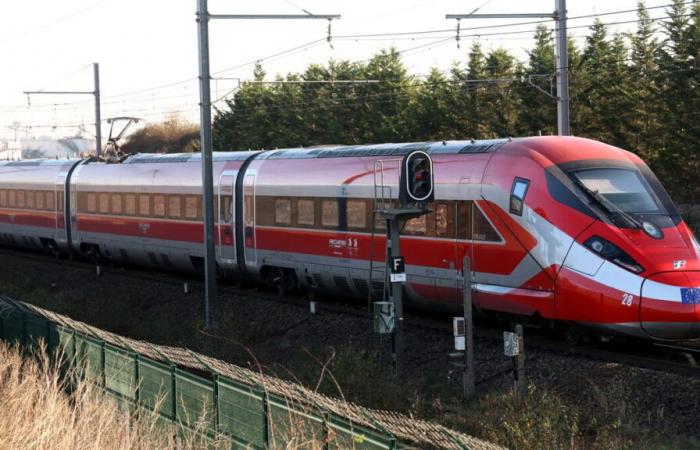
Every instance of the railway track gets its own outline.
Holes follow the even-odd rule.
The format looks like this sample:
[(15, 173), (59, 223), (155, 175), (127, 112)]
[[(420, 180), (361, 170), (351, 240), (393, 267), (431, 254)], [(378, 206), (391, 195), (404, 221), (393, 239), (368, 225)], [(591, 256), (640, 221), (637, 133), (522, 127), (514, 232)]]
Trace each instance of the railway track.
[[(526, 354), (529, 348), (561, 355), (584, 358), (696, 377), (700, 377), (700, 341), (674, 343), (633, 341), (621, 342), (589, 343), (578, 345), (571, 345), (540, 334), (535, 330), (530, 330), (526, 337)], [(100, 274), (109, 274), (147, 281), (182, 286), (186, 283), (195, 290), (203, 290), (203, 282), (198, 278), (181, 274), (157, 272), (126, 267), (97, 266), (87, 261), (52, 258), (45, 255), (16, 249), (0, 248), (0, 256), (5, 255), (39, 263), (66, 266), (81, 270), (92, 272), (93, 276)], [(307, 296), (292, 293), (282, 297), (274, 293), (257, 288), (248, 288), (219, 283), (218, 290), (236, 296), (253, 297), (308, 309), (310, 300)], [(360, 303), (331, 297), (317, 297), (317, 314), (330, 313), (369, 318), (368, 306)], [(452, 334), (452, 325), (449, 320), (433, 317), (423, 317), (407, 314), (404, 322), (406, 326), (420, 328), (433, 332)], [(475, 331), (477, 337), (498, 342), (502, 341), (502, 330), (492, 326), (479, 326)]]

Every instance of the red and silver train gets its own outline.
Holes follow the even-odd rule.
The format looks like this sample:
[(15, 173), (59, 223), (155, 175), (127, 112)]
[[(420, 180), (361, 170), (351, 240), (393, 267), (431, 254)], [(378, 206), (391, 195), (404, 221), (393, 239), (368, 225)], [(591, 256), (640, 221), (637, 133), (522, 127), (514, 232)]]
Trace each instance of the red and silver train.
[[(552, 136), (490, 141), (456, 141), (214, 153), (217, 264), (220, 272), (345, 296), (368, 297), (368, 290), (381, 289), (384, 276), (385, 226), (373, 213), (377, 196), (396, 198), (400, 159), (417, 148), (432, 155), (436, 188), (430, 214), (405, 223), (400, 242), (408, 273), (407, 296), (410, 303), (433, 308), (457, 307), (461, 300), (459, 276), (464, 255), (471, 257), (475, 292), (474, 303), (478, 309), (592, 327), (600, 333), (658, 339), (700, 338), (700, 248), (691, 230), (682, 220), (661, 184), (643, 161), (631, 153), (600, 142), (580, 138)], [(116, 164), (85, 160), (38, 160), (0, 163), (0, 242), (21, 247), (78, 253), (122, 263), (193, 272), (203, 267), (203, 237), (200, 156), (196, 154), (168, 155), (138, 154)]]

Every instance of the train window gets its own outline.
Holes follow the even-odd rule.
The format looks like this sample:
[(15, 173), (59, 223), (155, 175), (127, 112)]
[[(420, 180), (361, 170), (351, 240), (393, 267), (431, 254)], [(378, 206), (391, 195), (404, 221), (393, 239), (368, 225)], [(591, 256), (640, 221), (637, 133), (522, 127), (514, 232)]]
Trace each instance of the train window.
[(45, 198), (43, 190), (35, 193), (35, 203), (36, 209), (40, 210), (44, 210), (45, 208), (45, 201), (44, 203)]
[(223, 198), (223, 207), (221, 211), (221, 220), (226, 223), (231, 223), (233, 217), (232, 204), (232, 198), (228, 195)]
[(338, 203), (335, 199), (333, 200), (322, 200), (321, 205), (321, 222), (322, 226), (326, 227), (330, 227), (337, 228), (339, 224), (339, 216)]
[(275, 224), (282, 225), (287, 225), (291, 224), (291, 199), (275, 199)]
[(471, 240), (472, 236), (472, 229), (471, 225), (472, 219), (472, 201), (457, 201), (457, 208), (456, 218), (457, 228), (457, 238)]
[(134, 194), (125, 194), (124, 197), (124, 213), (127, 215), (136, 215), (136, 195)]
[(314, 200), (308, 199), (299, 199), (297, 202), (297, 224), (300, 225), (313, 227), (315, 224), (315, 205)]
[(46, 206), (48, 210), (55, 210), (55, 193), (53, 192), (46, 192)]
[(347, 224), (349, 228), (362, 229), (366, 228), (367, 217), (367, 213), (366, 202), (363, 200), (347, 200)]
[(177, 219), (182, 217), (182, 204), (181, 197), (177, 195), (171, 195), (168, 199), (168, 216), (172, 218), (176, 218)]
[(525, 179), (515, 177), (514, 182), (513, 183), (510, 198), (510, 212), (517, 215), (521, 216), (523, 212), (524, 201), (529, 185), (530, 181)]
[(109, 212), (109, 194), (105, 193), (100, 193), (99, 196), (99, 213), (102, 214), (108, 214)]
[(477, 241), (497, 242), (501, 241), (500, 237), (495, 229), (478, 206), (474, 203), (473, 210), (473, 239)]
[(164, 217), (166, 214), (165, 195), (153, 195), (153, 212), (154, 216), (160, 217)]
[(122, 199), (122, 195), (120, 194), (112, 194), (111, 203), (111, 210), (112, 214), (119, 215), (121, 215), (123, 210)]
[(425, 215), (419, 217), (408, 220), (405, 224), (403, 230), (403, 234), (412, 235), (424, 235), (426, 232), (426, 225), (427, 223)]
[(0, 206), (3, 207), (7, 206), (7, 191), (3, 190), (0, 190)]
[[(254, 214), (255, 210), (253, 186), (251, 185), (245, 185), (244, 188), (244, 196), (245, 218), (245, 227), (252, 227), (254, 224)], [(254, 181), (254, 175), (247, 175), (246, 178)]]
[(30, 209), (34, 209), (35, 205), (35, 193), (32, 191), (27, 191), (26, 194), (26, 207)]
[(198, 197), (194, 196), (185, 196), (185, 217), (188, 219), (198, 219)]
[(22, 208), (26, 207), (25, 206), (25, 192), (20, 190), (21, 191), (17, 191), (17, 207)]
[(379, 214), (373, 212), (374, 220), (375, 224), (374, 222), (375, 231), (382, 231), (386, 230), (386, 219), (383, 215)]
[(16, 191), (12, 190), (8, 191), (8, 206), (13, 207), (17, 206), (16, 205)]
[(439, 203), (435, 208), (435, 232), (436, 236), (441, 237), (449, 236), (449, 220), (448, 205), (443, 203)]
[(139, 205), (138, 207), (139, 215), (144, 217), (149, 216), (150, 216), (151, 212), (150, 211), (150, 196), (147, 194), (140, 194), (139, 197)]
[(87, 196), (87, 212), (91, 213), (95, 213), (97, 210), (97, 198), (95, 193), (88, 193)]

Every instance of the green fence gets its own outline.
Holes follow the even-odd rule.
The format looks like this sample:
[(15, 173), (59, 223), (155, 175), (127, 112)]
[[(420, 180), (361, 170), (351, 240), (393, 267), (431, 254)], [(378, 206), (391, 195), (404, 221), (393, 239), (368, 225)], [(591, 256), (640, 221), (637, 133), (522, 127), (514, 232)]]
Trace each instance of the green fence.
[(18, 342), (28, 348), (38, 346), (40, 341), (44, 341), (50, 354), (62, 355), (62, 363), (67, 368), (74, 368), (79, 375), (103, 387), (109, 395), (130, 408), (139, 406), (155, 412), (168, 422), (200, 432), (203, 424), (207, 435), (228, 438), (232, 448), (262, 449), (283, 447), (294, 437), (298, 443), (308, 442), (325, 443), (324, 448), (387, 449), (399, 448), (397, 439), (387, 433), (360, 426), (341, 416), (266, 391), (263, 387), (234, 380), (213, 371), (203, 374), (197, 374), (168, 363), (152, 359), (124, 346), (113, 345), (98, 337), (54, 322), (16, 305), (0, 311), (0, 337), (9, 342)]

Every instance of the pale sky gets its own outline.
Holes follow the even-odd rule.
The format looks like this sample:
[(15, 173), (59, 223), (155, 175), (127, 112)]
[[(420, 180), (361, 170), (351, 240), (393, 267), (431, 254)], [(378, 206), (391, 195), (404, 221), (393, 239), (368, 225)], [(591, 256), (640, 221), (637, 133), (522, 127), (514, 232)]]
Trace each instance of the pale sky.
[[(174, 112), (187, 120), (198, 121), (198, 112), (196, 0), (26, 0), (18, 1), (4, 0), (0, 6), (0, 139), (14, 139), (15, 132), (9, 127), (18, 122), (22, 125), (18, 136), (45, 136), (60, 137), (77, 134), (83, 126), (83, 136), (94, 136), (94, 104), (92, 96), (58, 95), (33, 96), (29, 107), (23, 90), (93, 90), (91, 62), (100, 62), (103, 119), (115, 116), (136, 116), (155, 123)], [(522, 60), (533, 43), (532, 37), (535, 24), (501, 27), (505, 23), (530, 22), (537, 19), (463, 20), (461, 48), (457, 48), (454, 38), (457, 21), (445, 19), (445, 13), (469, 13), (480, 6), (479, 13), (509, 13), (553, 12), (555, 0), (422, 0), (267, 0), (256, 2), (209, 0), (209, 12), (216, 14), (299, 14), (302, 8), (316, 14), (342, 14), (342, 19), (332, 23), (332, 36), (446, 30), (441, 32), (374, 38), (336, 38), (332, 48), (325, 41), (307, 44), (326, 37), (327, 22), (320, 20), (276, 21), (242, 21), (220, 20), (210, 22), (211, 70), (215, 77), (247, 79), (251, 77), (254, 60), (298, 47), (298, 51), (261, 61), (269, 76), (302, 70), (311, 62), (324, 63), (331, 59), (365, 60), (382, 48), (393, 46), (400, 50), (423, 46), (403, 54), (403, 61), (411, 74), (425, 74), (433, 66), (446, 70), (456, 61), (464, 61), (473, 41), (478, 39), (486, 50), (505, 47)], [(574, 17), (635, 9), (637, 0), (568, 0), (569, 32), (580, 41), (588, 32), (586, 27), (595, 19)], [(220, 98), (235, 87), (237, 82), (230, 80), (212, 80), (212, 100)], [(634, 21), (635, 12), (600, 16), (605, 23)], [(634, 23), (610, 25), (611, 31), (625, 32), (636, 29)], [(671, 0), (646, 0), (647, 7), (666, 5)], [(664, 7), (649, 10), (652, 17), (666, 16)], [(109, 128), (103, 123), (103, 135), (105, 140)], [(470, 31), (469, 27), (493, 27)]]

